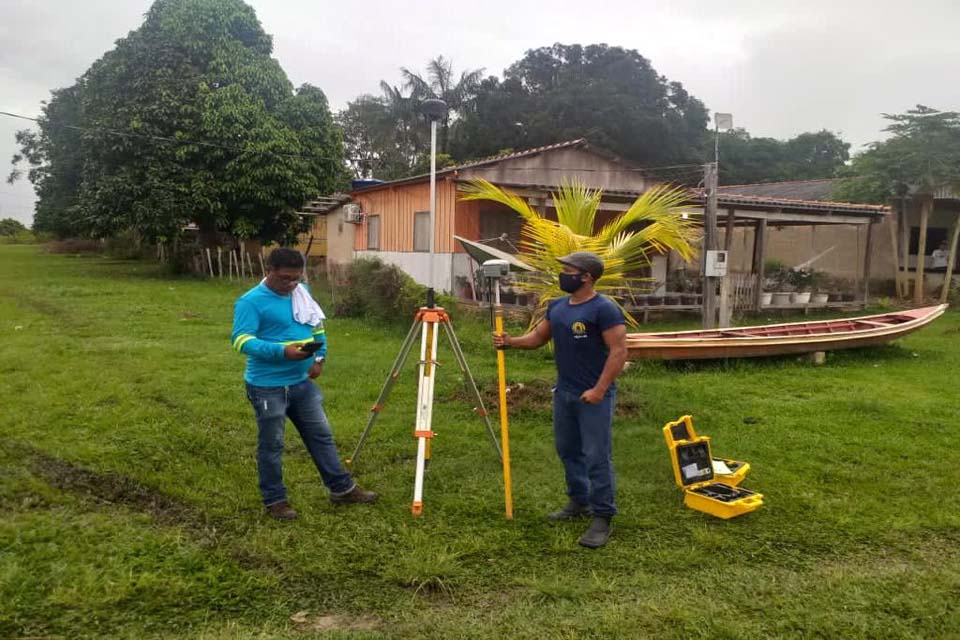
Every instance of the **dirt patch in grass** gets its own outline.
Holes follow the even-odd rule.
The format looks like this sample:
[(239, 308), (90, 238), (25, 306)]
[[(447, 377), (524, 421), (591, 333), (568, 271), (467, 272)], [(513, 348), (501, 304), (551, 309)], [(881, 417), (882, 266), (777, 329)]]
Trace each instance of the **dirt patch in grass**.
[[(507, 402), (510, 412), (519, 412), (530, 411), (551, 413), (553, 406), (553, 383), (541, 380), (536, 380), (529, 382), (507, 382)], [(499, 394), (498, 385), (495, 381), (491, 383), (480, 385), (480, 393), (485, 406), (492, 415), (496, 415), (499, 410)], [(622, 417), (639, 415), (643, 410), (642, 401), (635, 398), (626, 398), (621, 395), (617, 398), (615, 410), (616, 415)], [(451, 395), (451, 400), (458, 402), (473, 402), (473, 395), (465, 389), (459, 389)]]
[(126, 506), (148, 514), (163, 524), (195, 525), (201, 520), (196, 510), (176, 499), (131, 478), (114, 473), (93, 471), (37, 450), (25, 448), (24, 452), (29, 460), (28, 465), (30, 471), (54, 487), (70, 493), (80, 494), (101, 503)]
[(63, 305), (50, 302), (41, 298), (31, 296), (21, 291), (0, 290), (0, 295), (9, 299), (22, 308), (30, 310), (45, 316), (60, 316), (65, 315), (66, 311)]
[(301, 610), (290, 617), (290, 621), (298, 632), (311, 633), (329, 631), (370, 631), (378, 629), (383, 625), (383, 621), (378, 617), (366, 614), (357, 616), (315, 614)]
[[(199, 544), (207, 548), (225, 548), (224, 538), (230, 530), (230, 523), (213, 520), (200, 509), (131, 478), (116, 473), (94, 471), (30, 447), (18, 444), (13, 446), (15, 453), (25, 460), (27, 469), (34, 475), (53, 487), (60, 490), (103, 505), (124, 507), (149, 515), (160, 525), (181, 527)], [(244, 570), (282, 572), (288, 569), (272, 557), (238, 547), (230, 548), (229, 555)]]

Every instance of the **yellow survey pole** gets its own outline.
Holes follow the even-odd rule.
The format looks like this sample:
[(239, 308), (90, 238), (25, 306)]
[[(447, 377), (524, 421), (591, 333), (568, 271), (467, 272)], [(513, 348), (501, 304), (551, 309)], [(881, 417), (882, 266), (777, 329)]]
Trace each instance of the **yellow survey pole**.
[[(505, 355), (503, 349), (497, 349), (497, 364), (499, 384), (499, 400), (501, 435), (501, 444), (505, 497), (505, 506), (506, 518), (509, 520), (513, 518), (512, 486), (511, 481), (509, 443), (509, 428), (506, 393)], [(492, 284), (495, 289), (495, 305), (494, 309), (495, 327), (497, 334), (503, 335), (503, 310), (500, 302), (499, 281)]]

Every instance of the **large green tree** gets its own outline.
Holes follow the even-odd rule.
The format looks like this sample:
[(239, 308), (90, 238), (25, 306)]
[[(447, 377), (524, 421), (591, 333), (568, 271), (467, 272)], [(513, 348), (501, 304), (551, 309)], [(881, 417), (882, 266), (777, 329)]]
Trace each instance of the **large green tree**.
[[(288, 239), (301, 227), (294, 210), (306, 200), (336, 187), (343, 180), (342, 144), (322, 91), (306, 84), (296, 92), (272, 55), (272, 39), (264, 32), (252, 8), (240, 0), (156, 0), (142, 26), (124, 38), (90, 68), (68, 92), (76, 93), (80, 175), (73, 198), (76, 221), (84, 231), (103, 236), (129, 228), (148, 237), (174, 237), (189, 221), (199, 225), (203, 237), (210, 243), (218, 231), (267, 240)], [(59, 173), (57, 157), (46, 152), (47, 142), (41, 141), (25, 151), (30, 164), (43, 175)], [(40, 139), (51, 134), (56, 127), (41, 128)], [(47, 206), (40, 188), (38, 211)]]
[(13, 236), (19, 233), (26, 232), (27, 230), (26, 226), (19, 221), (12, 218), (0, 219), (0, 236)]
[(382, 80), (380, 84), (381, 96), (361, 95), (337, 115), (337, 121), (342, 130), (349, 163), (356, 176), (395, 179), (418, 173), (429, 167), (429, 125), (419, 109), (424, 100), (438, 98), (444, 100), (449, 108), (447, 116), (440, 124), (438, 139), (438, 153), (441, 159), (449, 159), (450, 132), (474, 99), (481, 71), (463, 71), (458, 78), (454, 73), (452, 62), (439, 56), (428, 62), (426, 75), (401, 67), (402, 83), (398, 86)]
[(752, 137), (745, 129), (735, 129), (720, 135), (720, 169), (719, 176), (721, 184), (747, 184), (761, 182), (795, 180), (805, 180), (835, 177), (849, 158), (849, 145), (832, 132), (825, 130), (800, 134), (788, 140), (782, 140), (766, 137)]
[(401, 68), (405, 88), (409, 90), (411, 98), (416, 104), (427, 99), (441, 99), (448, 105), (448, 112), (441, 122), (437, 145), (439, 153), (449, 153), (450, 123), (462, 116), (464, 110), (475, 97), (483, 73), (482, 69), (461, 72), (459, 79), (454, 74), (452, 62), (441, 56), (428, 61), (426, 77), (406, 68)]
[(530, 147), (586, 136), (594, 143), (611, 150), (634, 162), (650, 166), (703, 161), (707, 114), (703, 104), (685, 90), (681, 83), (670, 81), (656, 72), (650, 62), (635, 50), (601, 44), (587, 46), (556, 44), (532, 50), (506, 70), (504, 80), (489, 78), (481, 83), (472, 109), (467, 109), (456, 130), (451, 148), (455, 157), (483, 156), (507, 148)]
[(399, 88), (381, 81), (382, 96), (363, 95), (348, 104), (346, 108), (337, 114), (336, 120), (342, 130), (348, 162), (356, 177), (367, 178), (372, 177), (389, 180), (409, 176), (428, 152), (429, 138), (419, 131), (427, 126), (417, 111), (417, 102)]
[(83, 220), (78, 205), (79, 192), (85, 155), (85, 147), (76, 125), (82, 122), (81, 105), (82, 80), (71, 87), (52, 91), (50, 100), (43, 104), (37, 128), (18, 131), (15, 136), (21, 150), (13, 157), (13, 169), (8, 179), (11, 183), (20, 178), (25, 171), (21, 168), (25, 163), (29, 168), (25, 173), (33, 185), (37, 196), (33, 224), (34, 230), (63, 237), (82, 234), (87, 226)]
[(941, 111), (921, 105), (904, 113), (883, 115), (890, 123), (884, 130), (891, 135), (885, 140), (872, 143), (867, 150), (855, 156), (849, 168), (844, 171), (845, 178), (834, 192), (834, 197), (860, 202), (884, 203), (894, 196), (901, 196), (916, 192), (927, 193), (943, 187), (960, 188), (960, 112)]

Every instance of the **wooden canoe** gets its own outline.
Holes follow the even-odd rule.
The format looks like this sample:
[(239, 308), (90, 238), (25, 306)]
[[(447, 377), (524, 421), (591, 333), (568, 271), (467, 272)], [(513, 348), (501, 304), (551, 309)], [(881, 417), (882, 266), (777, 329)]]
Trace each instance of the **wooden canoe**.
[(676, 360), (757, 357), (815, 352), (864, 347), (884, 344), (925, 326), (943, 314), (948, 304), (860, 317), (819, 321), (707, 330), (655, 333), (632, 333), (627, 336), (628, 358)]

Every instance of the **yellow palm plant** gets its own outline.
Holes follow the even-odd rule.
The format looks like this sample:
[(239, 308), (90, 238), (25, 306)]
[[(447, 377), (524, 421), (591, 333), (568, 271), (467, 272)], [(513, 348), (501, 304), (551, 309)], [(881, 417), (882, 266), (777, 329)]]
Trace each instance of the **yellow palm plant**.
[[(531, 322), (531, 327), (543, 317), (548, 301), (566, 294), (560, 290), (557, 275), (560, 268), (557, 258), (576, 251), (589, 251), (598, 255), (605, 263), (604, 275), (596, 284), (596, 290), (613, 296), (637, 286), (647, 279), (632, 275), (648, 265), (655, 254), (675, 250), (687, 261), (695, 255), (691, 242), (694, 229), (691, 221), (680, 213), (689, 196), (684, 189), (666, 185), (658, 185), (644, 192), (629, 208), (596, 231), (596, 219), (603, 192), (578, 182), (561, 185), (552, 197), (557, 216), (556, 222), (544, 217), (519, 196), (482, 179), (469, 181), (463, 188), (462, 200), (487, 200), (500, 203), (517, 212), (524, 220), (518, 257), (535, 269), (535, 273), (526, 275), (517, 284), (518, 289), (537, 297), (538, 305)], [(627, 313), (628, 322), (636, 326), (636, 321)]]

